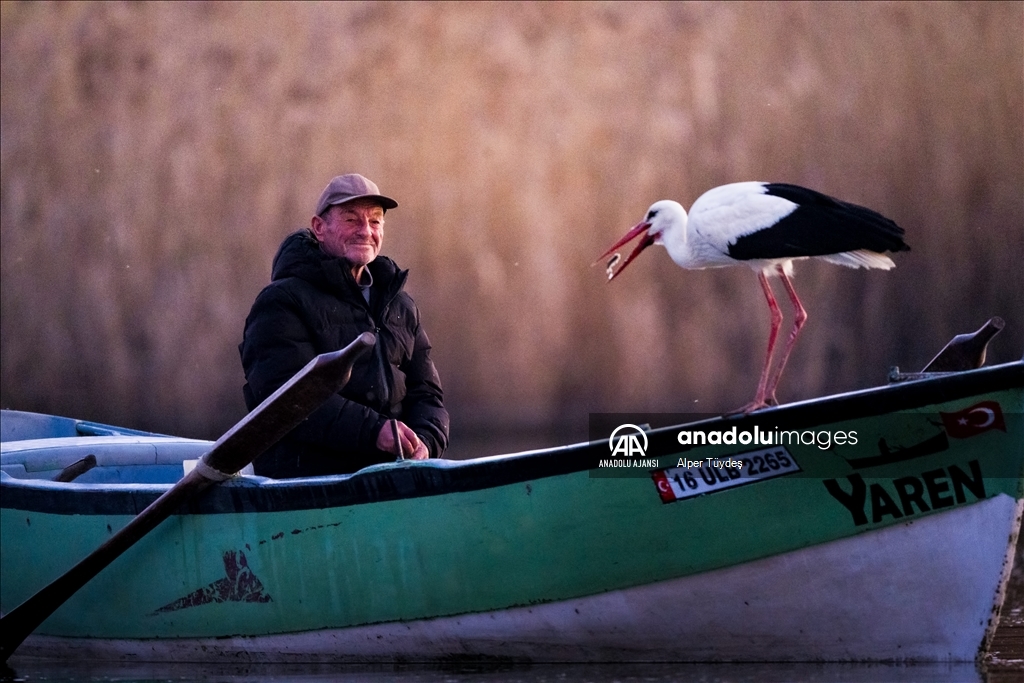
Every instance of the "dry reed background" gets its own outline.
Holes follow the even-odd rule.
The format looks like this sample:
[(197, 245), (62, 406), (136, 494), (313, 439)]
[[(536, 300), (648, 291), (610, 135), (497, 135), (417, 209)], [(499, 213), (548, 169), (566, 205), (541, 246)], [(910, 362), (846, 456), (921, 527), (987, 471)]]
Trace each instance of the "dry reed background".
[(244, 414), (237, 346), (251, 300), (268, 279), (270, 260), (285, 233), (307, 224), (316, 196), (332, 174), (364, 172), (403, 205), (389, 215), (385, 251), (412, 272), (408, 286), (423, 310), (453, 417), (455, 445), (483, 430), (530, 432), (552, 427), (573, 438), (584, 436), (589, 411), (723, 411), (752, 396), (767, 331), (767, 311), (753, 275), (747, 270), (684, 272), (654, 248), (610, 286), (591, 261), (660, 197), (690, 204), (702, 191), (722, 183), (755, 179), (801, 183), (878, 209), (905, 226), (912, 249), (891, 273), (850, 271), (823, 264), (798, 264), (797, 282), (811, 316), (779, 394), (784, 401), (875, 385), (893, 364), (916, 370), (954, 333), (975, 329), (995, 313), (1009, 321), (989, 355), (996, 362), (1019, 358), (1024, 345), (1024, 11), (1023, 3), (649, 3), (432, 4), (2, 3), (2, 18), (0, 371), (3, 407), (50, 412), (191, 436), (214, 437)]

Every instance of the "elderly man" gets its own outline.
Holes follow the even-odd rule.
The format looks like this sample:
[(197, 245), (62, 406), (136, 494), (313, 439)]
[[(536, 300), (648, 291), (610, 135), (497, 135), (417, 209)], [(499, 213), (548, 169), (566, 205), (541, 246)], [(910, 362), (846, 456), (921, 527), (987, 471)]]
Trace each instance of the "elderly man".
[(335, 177), (322, 192), (309, 228), (286, 236), (273, 261), (271, 283), (259, 293), (247, 319), (240, 353), (247, 382), (242, 391), (250, 411), (318, 354), (343, 348), (365, 330), (376, 333), (377, 347), (356, 364), (348, 384), (276, 446), (254, 462), (256, 474), (278, 478), (352, 472), (366, 465), (394, 460), (398, 456), (417, 459), (442, 456), (448, 442), (449, 422), (439, 378), (430, 356), (431, 347), (412, 298), (402, 290), (409, 271), (400, 270), (390, 258), (379, 255), (383, 238), (385, 212), (398, 206), (397, 202), (381, 194), (375, 184), (358, 173)]

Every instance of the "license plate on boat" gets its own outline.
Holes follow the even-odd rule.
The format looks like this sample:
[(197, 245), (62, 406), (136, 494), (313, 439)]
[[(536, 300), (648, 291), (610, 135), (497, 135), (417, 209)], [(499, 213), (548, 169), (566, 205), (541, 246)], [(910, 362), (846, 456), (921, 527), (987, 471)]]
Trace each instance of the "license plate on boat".
[(755, 483), (802, 470), (785, 447), (777, 446), (726, 457), (697, 459), (682, 458), (683, 466), (652, 471), (652, 476), (662, 501), (666, 503)]

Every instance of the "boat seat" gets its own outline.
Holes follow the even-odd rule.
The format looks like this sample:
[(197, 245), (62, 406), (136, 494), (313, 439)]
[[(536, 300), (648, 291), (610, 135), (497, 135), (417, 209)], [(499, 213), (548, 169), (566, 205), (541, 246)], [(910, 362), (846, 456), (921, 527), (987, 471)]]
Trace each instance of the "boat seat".
[(104, 436), (82, 437), (69, 437), (11, 441), (0, 443), (0, 468), (14, 478), (53, 479), (67, 466), (89, 455), (96, 456), (97, 466), (75, 479), (75, 483), (174, 483), (184, 475), (183, 462), (201, 457), (214, 445), (208, 441), (166, 437)]

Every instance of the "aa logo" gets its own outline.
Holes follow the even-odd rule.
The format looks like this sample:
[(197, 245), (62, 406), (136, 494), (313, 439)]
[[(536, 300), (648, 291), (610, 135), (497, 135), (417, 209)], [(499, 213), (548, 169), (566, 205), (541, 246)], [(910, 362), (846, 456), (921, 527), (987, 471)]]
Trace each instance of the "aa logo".
[(616, 428), (609, 437), (609, 447), (612, 456), (620, 456), (631, 457), (636, 456), (645, 457), (648, 444), (648, 438), (645, 432), (638, 426), (631, 424), (623, 424)]

